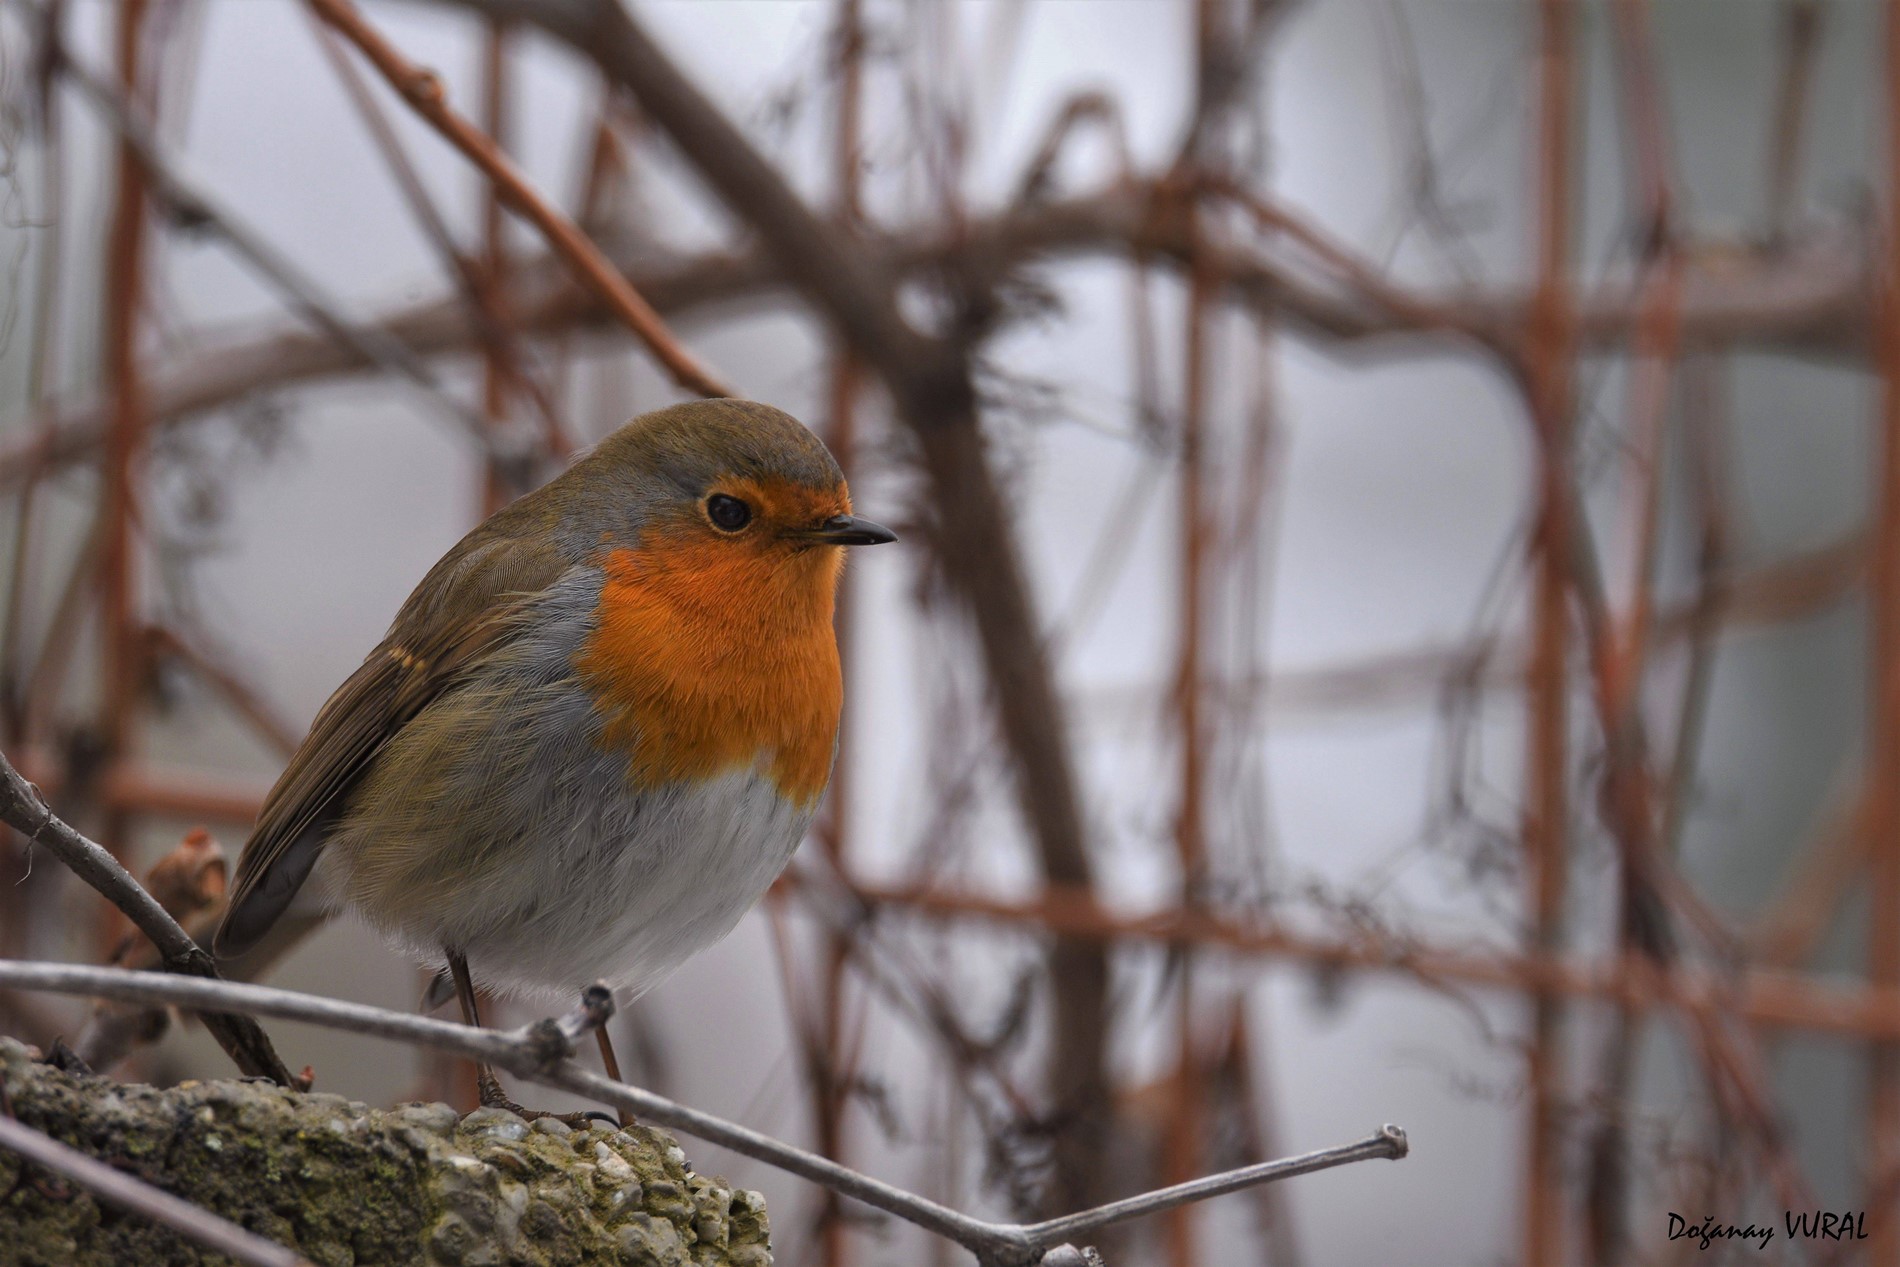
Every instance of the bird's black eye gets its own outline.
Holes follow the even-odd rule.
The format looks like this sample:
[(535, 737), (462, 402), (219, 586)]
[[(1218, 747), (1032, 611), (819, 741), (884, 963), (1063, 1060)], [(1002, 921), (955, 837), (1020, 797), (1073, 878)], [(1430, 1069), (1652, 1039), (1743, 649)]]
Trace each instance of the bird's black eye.
[(724, 494), (714, 494), (706, 500), (706, 509), (708, 516), (716, 527), (727, 532), (739, 532), (751, 521), (753, 511), (748, 504), (739, 498)]

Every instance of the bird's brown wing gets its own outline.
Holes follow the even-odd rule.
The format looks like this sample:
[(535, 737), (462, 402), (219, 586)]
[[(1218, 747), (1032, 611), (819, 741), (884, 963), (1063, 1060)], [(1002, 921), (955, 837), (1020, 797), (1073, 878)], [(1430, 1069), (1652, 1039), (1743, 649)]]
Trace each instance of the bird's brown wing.
[(522, 615), (534, 598), (558, 580), (568, 561), (542, 534), (510, 532), (520, 518), (504, 514), (473, 532), (439, 562), (404, 605), (386, 638), (319, 711), (311, 730), (267, 798), (239, 861), (227, 910), (213, 942), (219, 956), (240, 954), (260, 939), (293, 898), (316, 863), (326, 837), (354, 787), (382, 745), (424, 707), (522, 629)]

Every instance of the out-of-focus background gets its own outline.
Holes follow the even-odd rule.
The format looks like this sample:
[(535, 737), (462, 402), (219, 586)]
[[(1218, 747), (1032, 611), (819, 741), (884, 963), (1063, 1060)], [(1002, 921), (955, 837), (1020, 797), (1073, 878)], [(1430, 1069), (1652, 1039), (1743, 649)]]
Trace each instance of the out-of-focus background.
[[(1866, 1210), (1875, 1259), (1894, 1262), (1900, 1063), (1900, 333), (1900, 268), (1891, 255), (1900, 82), (1891, 6), (1852, 0), (949, 0), (437, 1), (364, 4), (364, 18), (504, 151), (724, 382), (808, 420), (847, 465), (859, 509), (898, 528), (903, 544), (853, 556), (841, 614), (849, 718), (827, 811), (777, 892), (728, 939), (623, 1011), (614, 1028), (630, 1078), (964, 1208), (1026, 1218), (1402, 1123), (1413, 1158), (1310, 1177), (1134, 1225), (1111, 1247), (1117, 1264), (1675, 1262), (1667, 1216), (1781, 1226), (1784, 1210)], [(286, 754), (430, 564), (476, 521), (634, 414), (690, 396), (591, 286), (361, 56), (296, 0), (7, 0), (0, 33), (0, 744), (64, 815), (112, 846), (204, 928), (220, 879), (201, 826), (233, 857)], [(958, 1253), (753, 1162), (687, 1141), (696, 1164), (766, 1193), (783, 1264), (960, 1262)], [(0, 855), (0, 955), (100, 962), (121, 936), (94, 895), (11, 840)], [(424, 976), (347, 918), (312, 922), (253, 971), (282, 986), (413, 1008)], [(467, 1069), (372, 1040), (272, 1023), (286, 1060), (354, 1099), (473, 1098)], [(162, 1082), (231, 1072), (203, 1032), (174, 1022), (165, 1036), (111, 1032), (120, 1074)], [(0, 995), (0, 1030), (38, 1041), (100, 1028), (82, 1003)], [(1778, 1235), (1749, 1261), (1799, 1261), (1837, 1247)], [(495, 1000), (490, 1021), (518, 1024), (547, 1005)]]

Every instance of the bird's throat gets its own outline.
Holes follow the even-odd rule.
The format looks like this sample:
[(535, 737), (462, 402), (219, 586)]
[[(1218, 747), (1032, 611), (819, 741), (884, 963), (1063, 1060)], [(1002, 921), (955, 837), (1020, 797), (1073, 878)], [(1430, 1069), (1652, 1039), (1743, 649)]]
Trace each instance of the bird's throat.
[(841, 708), (841, 674), (831, 616), (841, 553), (835, 548), (789, 553), (770, 547), (740, 550), (725, 542), (711, 541), (655, 549), (617, 549), (606, 555), (595, 627), (575, 661), (604, 718), (601, 744), (629, 754), (631, 780), (641, 788), (712, 777), (737, 769), (760, 768), (786, 797), (805, 809), (816, 803), (828, 781)]

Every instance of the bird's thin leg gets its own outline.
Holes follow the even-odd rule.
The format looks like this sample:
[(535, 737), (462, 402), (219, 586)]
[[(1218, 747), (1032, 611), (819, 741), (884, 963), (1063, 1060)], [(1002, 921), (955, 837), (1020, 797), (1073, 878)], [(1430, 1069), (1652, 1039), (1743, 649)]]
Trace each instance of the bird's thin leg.
[[(603, 1024), (595, 1030), (599, 1050), (607, 1076), (616, 1083), (623, 1082), (616, 1055), (610, 1039), (607, 1026)], [(633, 1124), (631, 1114), (623, 1108), (616, 1108), (617, 1123), (623, 1128)]]
[[(481, 1028), (477, 999), (465, 956), (458, 951), (446, 950), (447, 959), (464, 1022), (472, 1027)], [(476, 1062), (478, 1101), (484, 1107), (503, 1107), (518, 1111), (519, 1107), (510, 1100), (502, 1089), (491, 1068), (486, 1062)]]
[[(596, 1110), (562, 1114), (525, 1108), (507, 1096), (487, 1062), (476, 1063), (478, 1096), (481, 1106), (505, 1109), (523, 1118), (534, 1119), (552, 1117), (574, 1128), (584, 1128), (594, 1121), (614, 1121)], [(444, 950), (465, 1023), (476, 1028), (481, 1027), (477, 1000), (465, 956), (455, 950)], [(618, 1121), (617, 1125), (626, 1126), (626, 1121)]]

